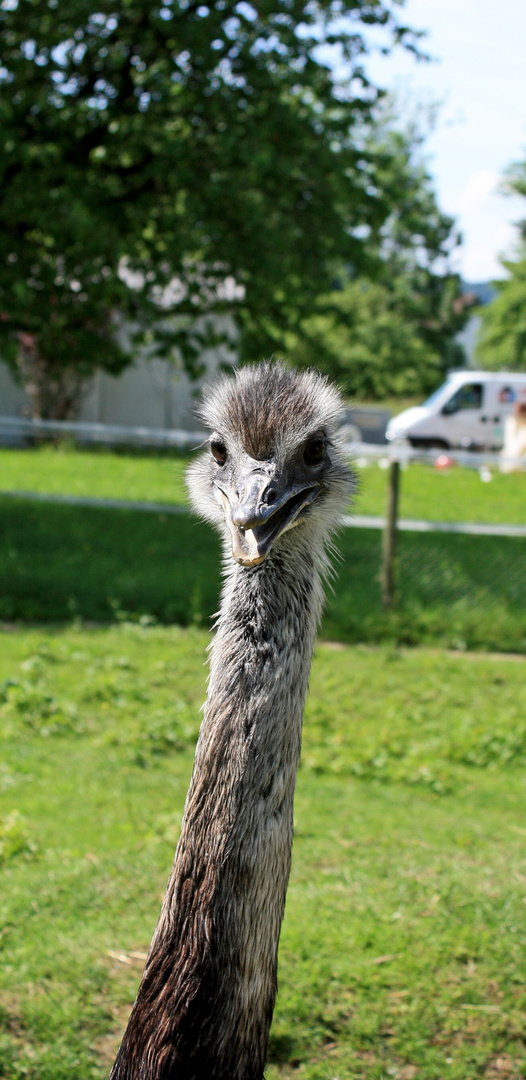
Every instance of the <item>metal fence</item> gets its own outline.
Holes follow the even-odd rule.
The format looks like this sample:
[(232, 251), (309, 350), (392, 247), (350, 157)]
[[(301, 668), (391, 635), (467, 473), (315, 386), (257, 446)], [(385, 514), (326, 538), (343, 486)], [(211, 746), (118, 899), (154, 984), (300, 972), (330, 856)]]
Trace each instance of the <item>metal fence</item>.
[(85, 422), (36, 420), (17, 417), (0, 416), (0, 444), (22, 446), (52, 439), (64, 439), (69, 437), (80, 444), (125, 445), (140, 447), (177, 448), (183, 449), (198, 446), (206, 437), (204, 432), (175, 429), (157, 429), (144, 426), (127, 426)]
[[(468, 521), (447, 522), (417, 519), (404, 519), (399, 517), (400, 489), (403, 474), (402, 469), (416, 463), (432, 465), (454, 465), (477, 471), (482, 480), (491, 480), (491, 470), (498, 470), (502, 462), (502, 455), (494, 452), (476, 453), (466, 451), (418, 450), (403, 442), (377, 446), (364, 444), (348, 446), (349, 455), (359, 462), (375, 461), (388, 470), (387, 498), (385, 516), (380, 518), (356, 515), (345, 518), (345, 525), (367, 528), (381, 528), (383, 533), (380, 578), (383, 609), (393, 607), (400, 581), (397, 577), (398, 531), (422, 533), (446, 533), (476, 537), (509, 537), (526, 539), (526, 525), (517, 523), (493, 524)], [(512, 468), (526, 473), (526, 458), (514, 459), (506, 458), (507, 472)], [(524, 582), (526, 566), (521, 566), (517, 576)], [(430, 577), (429, 572), (422, 567), (420, 571), (420, 577)]]

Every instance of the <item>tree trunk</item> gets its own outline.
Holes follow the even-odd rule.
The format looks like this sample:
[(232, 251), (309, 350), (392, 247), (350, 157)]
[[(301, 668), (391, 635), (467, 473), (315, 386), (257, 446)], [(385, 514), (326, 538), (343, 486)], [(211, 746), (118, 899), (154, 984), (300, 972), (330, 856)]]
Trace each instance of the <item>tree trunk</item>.
[(32, 419), (56, 420), (71, 420), (77, 417), (85, 381), (73, 367), (63, 367), (58, 365), (39, 351), (37, 335), (21, 331), (18, 335), (18, 350), (17, 365), (20, 379), (30, 399), (31, 413)]

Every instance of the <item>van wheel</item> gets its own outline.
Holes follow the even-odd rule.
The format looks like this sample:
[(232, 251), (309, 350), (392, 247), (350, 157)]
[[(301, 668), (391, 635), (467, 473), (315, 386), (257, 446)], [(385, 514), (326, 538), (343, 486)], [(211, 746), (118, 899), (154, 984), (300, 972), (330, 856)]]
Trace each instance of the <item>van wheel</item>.
[(412, 447), (416, 449), (441, 449), (446, 450), (450, 449), (450, 444), (446, 440), (438, 438), (410, 438), (409, 440)]

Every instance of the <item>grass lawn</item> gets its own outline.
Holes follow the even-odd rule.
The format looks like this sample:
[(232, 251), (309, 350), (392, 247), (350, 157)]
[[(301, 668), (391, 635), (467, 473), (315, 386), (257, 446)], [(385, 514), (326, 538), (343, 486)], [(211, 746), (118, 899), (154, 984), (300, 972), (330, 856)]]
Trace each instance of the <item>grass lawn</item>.
[[(185, 503), (184, 470), (191, 455), (174, 455), (115, 453), (103, 449), (84, 451), (63, 447), (42, 446), (32, 450), (0, 449), (0, 492), (14, 490), (168, 503)], [(466, 521), (526, 524), (526, 474), (503, 475), (494, 471), (492, 483), (483, 483), (476, 470), (454, 468), (446, 472), (439, 472), (426, 465), (415, 465), (402, 472), (400, 514), (405, 517), (444, 521)], [(385, 511), (387, 472), (372, 464), (359, 471), (359, 490), (353, 506), (358, 514), (382, 515)]]
[[(314, 663), (296, 802), (293, 865), (280, 950), (280, 986), (269, 1048), (268, 1079), (467, 1080), (524, 1077), (526, 992), (525, 661), (394, 648), (340, 647), (321, 643)], [(0, 1076), (10, 1080), (104, 1080), (123, 1030), (160, 905), (177, 838), (205, 686), (204, 660), (208, 634), (198, 629), (147, 627), (125, 623), (107, 628), (3, 632), (0, 638), (0, 730), (4, 746), (0, 775)]]
[[(526, 524), (526, 473), (504, 475), (494, 470), (491, 482), (482, 482), (477, 470), (457, 467), (442, 471), (428, 465), (414, 464), (402, 470), (400, 481), (400, 516), (406, 518), (454, 522), (479, 522), (489, 524)], [(362, 514), (381, 515), (385, 514), (387, 470), (381, 470), (375, 462), (359, 470), (359, 493), (355, 502), (355, 511)]]
[(168, 503), (185, 503), (184, 469), (191, 457), (175, 451), (171, 454), (115, 452), (101, 448), (78, 450), (68, 444), (51, 446), (45, 444), (33, 449), (23, 450), (0, 448), (0, 491), (11, 491), (15, 490), (69, 495)]

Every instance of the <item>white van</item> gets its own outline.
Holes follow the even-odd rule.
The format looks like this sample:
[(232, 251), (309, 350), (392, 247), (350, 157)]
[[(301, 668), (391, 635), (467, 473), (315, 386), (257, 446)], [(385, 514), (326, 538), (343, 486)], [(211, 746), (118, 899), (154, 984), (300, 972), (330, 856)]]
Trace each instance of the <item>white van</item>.
[(451, 373), (445, 382), (423, 405), (407, 409), (389, 421), (386, 432), (386, 440), (406, 439), (415, 447), (425, 448), (436, 447), (447, 449), (452, 447), (475, 450), (502, 449), (504, 421), (512, 412), (516, 403), (526, 403), (526, 373), (492, 372), (464, 370)]

